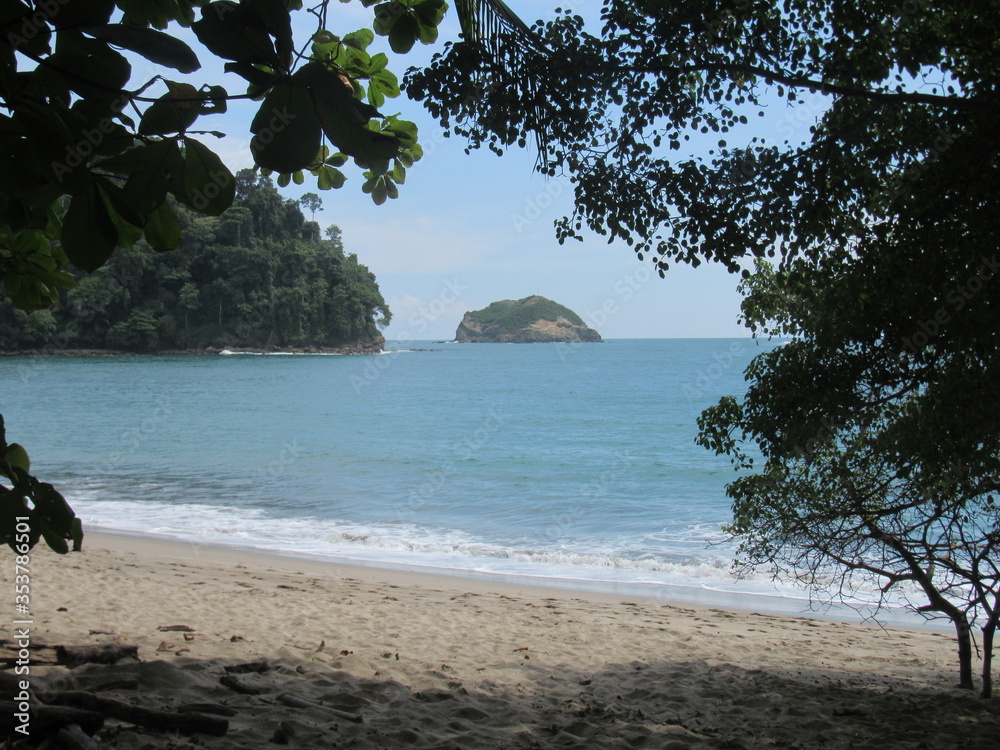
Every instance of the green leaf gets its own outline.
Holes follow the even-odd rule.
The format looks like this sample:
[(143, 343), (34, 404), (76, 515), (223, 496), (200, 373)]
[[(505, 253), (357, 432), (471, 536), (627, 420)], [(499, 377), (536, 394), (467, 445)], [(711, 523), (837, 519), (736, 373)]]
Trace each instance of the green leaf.
[(381, 131), (394, 136), (399, 139), (402, 148), (408, 148), (416, 145), (418, 134), (418, 130), (416, 124), (410, 121), (400, 120), (393, 116), (386, 119), (385, 123), (381, 126)]
[(392, 24), (388, 34), (390, 46), (396, 54), (406, 54), (411, 50), (421, 33), (420, 25), (415, 16), (409, 13), (405, 13), (398, 16)]
[(401, 93), (397, 76), (389, 70), (381, 70), (372, 75), (371, 80), (377, 84), (379, 88), (386, 97), (393, 98), (397, 97)]
[(12, 443), (7, 446), (4, 456), (4, 460), (13, 467), (20, 468), (26, 473), (30, 473), (30, 460), (27, 452), (19, 443)]
[(86, 272), (92, 272), (103, 265), (112, 254), (117, 243), (118, 232), (95, 185), (92, 181), (82, 193), (73, 196), (63, 222), (61, 240), (63, 248), (70, 261)]
[(235, 196), (236, 181), (233, 175), (217, 155), (197, 140), (187, 137), (185, 141), (185, 162), (184, 185), (188, 205), (202, 213), (217, 216), (230, 207)]
[(224, 70), (239, 75), (253, 85), (265, 90), (270, 88), (278, 79), (277, 75), (271, 72), (265, 71), (249, 63), (235, 62), (231, 62), (224, 65)]
[(153, 212), (144, 228), (146, 241), (155, 251), (160, 252), (176, 249), (180, 245), (182, 234), (177, 215), (173, 208), (168, 201), (164, 201), (157, 210)]
[(58, 554), (67, 554), (70, 550), (65, 536), (61, 535), (47, 520), (40, 518), (36, 515), (33, 522), (40, 528), (42, 536), (45, 540), (47, 545)]
[(382, 205), (387, 200), (388, 194), (386, 181), (383, 176), (379, 176), (374, 183), (371, 194), (373, 200), (376, 205)]
[(294, 45), (291, 18), (287, 2), (271, 0), (241, 0), (241, 5), (244, 6), (262, 21), (266, 30), (275, 40), (275, 47), (280, 63), (280, 67), (284, 70), (288, 70), (291, 66), (294, 53)]
[(436, 29), (441, 24), (448, 6), (446, 0), (423, 0), (412, 7), (414, 11), (422, 24)]
[(419, 39), (422, 44), (429, 45), (434, 43), (438, 40), (439, 32), (437, 26), (432, 26), (418, 21)]
[(312, 38), (312, 55), (316, 58), (325, 59), (333, 54), (340, 45), (340, 38), (325, 29), (316, 33)]
[(391, 199), (397, 199), (399, 194), (397, 186), (390, 175), (383, 175), (383, 182), (387, 197)]
[(339, 189), (346, 183), (346, 176), (339, 170), (328, 165), (324, 165), (319, 169), (317, 177), (317, 184), (320, 190)]
[[(32, 76), (34, 85), (44, 86), (67, 87), (86, 100), (106, 101), (116, 99), (127, 84), (131, 76), (131, 66), (126, 58), (103, 41), (85, 37), (80, 31), (60, 31), (55, 53)], [(60, 71), (72, 71), (71, 76)]]
[(256, 164), (283, 174), (289, 174), (308, 167), (315, 163), (321, 140), (321, 124), (315, 113), (313, 101), (306, 86), (283, 84), (274, 85), (251, 124), (250, 130), (255, 134), (251, 142), (251, 150)]
[(202, 18), (191, 26), (199, 40), (214, 54), (225, 59), (252, 64), (263, 64), (273, 68), (281, 67), (281, 62), (273, 44), (265, 20), (248, 7), (231, 2), (211, 2), (202, 8)]
[[(308, 87), (323, 133), (340, 151), (355, 158), (362, 166), (371, 160), (392, 158), (398, 151), (398, 141), (394, 136), (371, 131), (367, 126), (370, 117), (378, 114), (374, 107), (356, 100), (337, 75), (318, 63), (309, 63), (296, 73), (292, 80)], [(317, 149), (314, 141), (313, 155)]]
[[(105, 178), (97, 178), (100, 193), (106, 209), (117, 234), (116, 247), (131, 249), (142, 237), (142, 231), (141, 226), (147, 222), (149, 212), (140, 212), (135, 201), (137, 196), (127, 195), (124, 190)], [(164, 194), (161, 200), (166, 199)]]
[(82, 548), (82, 543), (84, 538), (84, 534), (81, 520), (78, 518), (74, 518), (70, 530), (70, 538), (73, 543), (73, 551), (80, 551)]
[(120, 24), (106, 24), (108, 25), (85, 28), (83, 32), (137, 53), (152, 62), (172, 68), (184, 73), (191, 73), (201, 67), (196, 54), (187, 44), (173, 36), (150, 28)]
[(203, 92), (200, 92), (190, 84), (165, 80), (169, 91), (146, 109), (142, 116), (138, 133), (142, 135), (166, 135), (184, 132), (193, 124), (203, 109), (202, 103), (196, 100), (203, 99)]
[(57, 0), (44, 11), (45, 18), (57, 28), (76, 28), (104, 24), (110, 19), (115, 7), (114, 0), (89, 0), (85, 2), (68, 0)]
[(365, 28), (345, 35), (341, 41), (345, 45), (360, 50), (367, 50), (374, 40), (375, 35), (371, 29)]
[(181, 110), (167, 95), (150, 105), (143, 113), (138, 131), (140, 135), (157, 135), (162, 136), (185, 131), (197, 119), (198, 113), (194, 110)]
[[(11, 48), (22, 50), (28, 54), (39, 56), (47, 56), (51, 52), (49, 44), (52, 33), (48, 25), (30, 22), (34, 11), (29, 7), (19, 0), (9, 0), (4, 4), (0, 6), (0, 26), (6, 30), (4, 34)], [(29, 29), (34, 33), (30, 35), (26, 33)], [(14, 65), (11, 65), (11, 74), (14, 70)], [(11, 60), (13, 57), (13, 49), (11, 49)], [(0, 71), (0, 78), (5, 74)]]

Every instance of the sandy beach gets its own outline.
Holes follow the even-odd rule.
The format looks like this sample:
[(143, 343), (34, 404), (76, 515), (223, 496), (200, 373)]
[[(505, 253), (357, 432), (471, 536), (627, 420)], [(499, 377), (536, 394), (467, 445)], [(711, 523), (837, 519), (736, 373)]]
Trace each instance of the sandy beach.
[[(97, 737), (108, 748), (532, 748), (997, 748), (1000, 735), (1000, 704), (957, 689), (955, 645), (948, 631), (910, 630), (690, 606), (348, 566), (134, 537), (89, 534), (83, 552), (60, 558), (40, 545), (31, 556), (32, 645), (120, 643), (138, 645), (138, 657), (112, 665), (32, 666), (31, 687), (39, 696), (79, 689), (144, 707), (172, 711), (198, 703), (229, 716), (225, 736), (156, 731), (109, 719)], [(13, 556), (8, 553), (3, 576), (13, 622)], [(286, 706), (287, 695), (336, 709)]]

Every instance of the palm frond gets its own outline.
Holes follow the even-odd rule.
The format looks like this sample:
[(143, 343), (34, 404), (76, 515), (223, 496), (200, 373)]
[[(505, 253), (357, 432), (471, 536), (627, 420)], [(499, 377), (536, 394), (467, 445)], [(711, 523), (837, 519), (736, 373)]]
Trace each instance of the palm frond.
[(545, 46), (524, 22), (501, 0), (456, 0), (456, 9), (466, 41), (486, 46), (492, 52), (499, 55), (502, 51), (494, 47), (500, 38), (512, 38), (525, 47), (538, 51), (543, 51)]
[[(539, 82), (530, 75), (522, 75), (527, 59), (540, 56), (548, 58), (552, 52), (532, 29), (523, 21), (501, 0), (456, 0), (456, 10), (460, 21), (465, 43), (479, 50), (487, 67), (493, 70), (477, 82), (486, 90), (497, 83), (493, 79), (516, 81), (516, 85), (526, 93), (524, 98), (528, 101), (534, 100)], [(533, 129), (538, 153), (536, 168), (544, 168), (548, 162), (548, 136), (545, 128), (541, 123), (541, 111), (536, 107), (531, 107), (534, 123)], [(478, 106), (489, 108), (488, 100), (478, 102)]]

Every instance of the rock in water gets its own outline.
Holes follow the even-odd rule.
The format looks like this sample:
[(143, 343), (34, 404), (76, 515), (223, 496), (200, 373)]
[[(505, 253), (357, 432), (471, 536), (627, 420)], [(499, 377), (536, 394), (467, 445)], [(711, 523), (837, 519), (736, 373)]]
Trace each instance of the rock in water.
[(466, 343), (524, 343), (547, 342), (598, 342), (602, 340), (600, 334), (586, 325), (579, 315), (565, 307), (543, 297), (536, 295), (518, 300), (504, 300), (493, 303), (481, 310), (466, 313), (456, 332), (455, 341)]

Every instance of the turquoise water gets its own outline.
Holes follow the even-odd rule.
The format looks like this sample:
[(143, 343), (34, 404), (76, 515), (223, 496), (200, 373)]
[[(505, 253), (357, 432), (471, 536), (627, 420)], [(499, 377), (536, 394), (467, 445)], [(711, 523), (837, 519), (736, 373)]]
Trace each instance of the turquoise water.
[(90, 529), (138, 532), (384, 565), (416, 566), (471, 575), (524, 576), (556, 585), (601, 589), (610, 586), (656, 595), (662, 586), (701, 592), (771, 593), (803, 603), (806, 593), (759, 578), (737, 581), (730, 572), (733, 550), (720, 530), (730, 514), (723, 488), (733, 475), (728, 461), (694, 445), (697, 415), (723, 395), (743, 393), (743, 369), (755, 354), (775, 344), (744, 339), (712, 340), (622, 340), (582, 345), (464, 345), (424, 342), (374, 356), (235, 356), (0, 359), (4, 413), (10, 440), (23, 443), (32, 455), (34, 474), (61, 489)]

